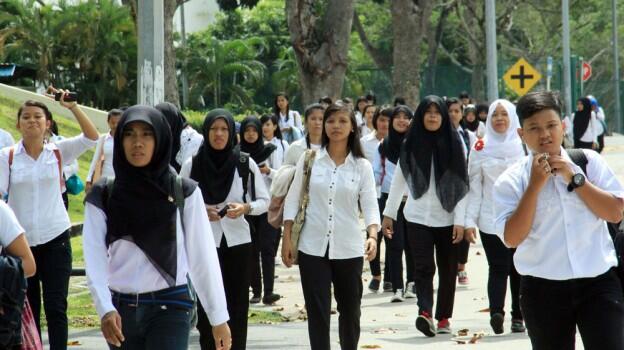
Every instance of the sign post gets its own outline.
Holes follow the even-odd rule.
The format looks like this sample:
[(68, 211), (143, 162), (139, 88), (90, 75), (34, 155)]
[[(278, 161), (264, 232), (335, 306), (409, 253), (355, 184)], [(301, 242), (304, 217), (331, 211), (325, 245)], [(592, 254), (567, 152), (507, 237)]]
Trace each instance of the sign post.
[(550, 91), (551, 89), (552, 70), (553, 68), (553, 60), (552, 56), (548, 56), (547, 59), (547, 91)]
[(505, 74), (503, 78), (507, 85), (520, 96), (524, 95), (532, 89), (538, 82), (541, 78), (541, 74), (523, 58), (520, 58)]

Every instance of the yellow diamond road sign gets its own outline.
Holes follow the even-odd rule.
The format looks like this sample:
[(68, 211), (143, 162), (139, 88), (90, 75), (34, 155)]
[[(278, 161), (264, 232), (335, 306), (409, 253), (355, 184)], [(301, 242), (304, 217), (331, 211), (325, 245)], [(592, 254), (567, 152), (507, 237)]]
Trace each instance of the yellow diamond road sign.
[(521, 58), (504, 74), (503, 78), (507, 85), (520, 96), (522, 96), (529, 92), (541, 78), (541, 74), (523, 58)]

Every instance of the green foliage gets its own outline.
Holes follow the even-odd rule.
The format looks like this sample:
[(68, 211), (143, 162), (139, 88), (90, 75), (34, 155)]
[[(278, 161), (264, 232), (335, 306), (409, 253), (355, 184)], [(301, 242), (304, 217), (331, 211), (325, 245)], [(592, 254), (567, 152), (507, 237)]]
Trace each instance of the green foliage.
[(128, 8), (117, 4), (115, 0), (82, 1), (75, 4), (60, 0), (56, 5), (43, 6), (32, 0), (7, 0), (0, 3), (0, 60), (37, 68), (37, 82), (66, 88), (79, 92), (81, 103), (99, 108), (106, 109), (134, 103), (136, 99), (136, 72), (137, 50), (136, 30)]

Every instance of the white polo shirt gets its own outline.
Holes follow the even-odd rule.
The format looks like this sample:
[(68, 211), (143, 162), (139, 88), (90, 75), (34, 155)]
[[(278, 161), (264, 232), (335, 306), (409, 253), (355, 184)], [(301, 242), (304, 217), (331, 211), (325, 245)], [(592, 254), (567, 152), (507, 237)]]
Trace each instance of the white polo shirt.
[[(514, 258), (514, 264), (520, 274), (553, 280), (562, 280), (595, 277), (604, 273), (618, 264), (613, 244), (605, 221), (594, 214), (575, 192), (567, 192), (568, 183), (560, 176), (551, 176), (538, 195), (536, 212), (529, 234), (517, 248)], [(493, 196), (496, 224), (494, 229), (504, 243), (504, 226), (508, 219), (515, 211), (529, 183), (533, 155), (529, 155), (504, 172), (495, 182)], [(583, 150), (588, 159), (586, 179), (595, 186), (619, 198), (624, 198), (624, 188), (619, 182), (614, 173), (600, 155), (591, 150)], [(574, 173), (582, 173), (581, 169), (573, 163)], [(569, 156), (562, 147), (562, 156), (570, 162)]]

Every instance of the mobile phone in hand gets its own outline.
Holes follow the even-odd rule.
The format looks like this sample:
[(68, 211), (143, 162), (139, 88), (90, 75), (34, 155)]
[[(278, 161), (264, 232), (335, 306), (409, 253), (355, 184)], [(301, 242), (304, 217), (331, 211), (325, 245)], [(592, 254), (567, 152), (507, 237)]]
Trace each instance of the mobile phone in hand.
[[(76, 102), (77, 100), (78, 94), (75, 92), (68, 92), (64, 99), (65, 102)], [(64, 94), (61, 92), (56, 92), (54, 95), (54, 97), (56, 101), (60, 101), (61, 97)]]
[(218, 213), (218, 215), (222, 218), (226, 215), (228, 210), (230, 209), (228, 205), (225, 206), (225, 207), (221, 209)]

